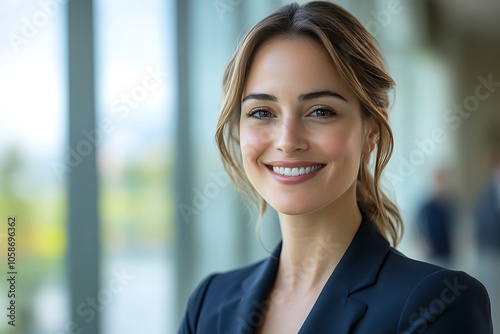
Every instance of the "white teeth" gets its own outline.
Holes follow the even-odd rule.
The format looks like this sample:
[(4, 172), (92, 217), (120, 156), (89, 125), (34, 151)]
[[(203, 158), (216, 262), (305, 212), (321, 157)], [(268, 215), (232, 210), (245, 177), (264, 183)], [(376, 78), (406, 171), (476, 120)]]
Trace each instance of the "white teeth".
[(321, 165), (314, 165), (316, 166), (305, 167), (307, 168), (301, 167), (289, 168), (273, 166), (273, 171), (276, 173), (287, 176), (296, 176), (308, 174), (317, 170), (321, 168), (323, 166)]

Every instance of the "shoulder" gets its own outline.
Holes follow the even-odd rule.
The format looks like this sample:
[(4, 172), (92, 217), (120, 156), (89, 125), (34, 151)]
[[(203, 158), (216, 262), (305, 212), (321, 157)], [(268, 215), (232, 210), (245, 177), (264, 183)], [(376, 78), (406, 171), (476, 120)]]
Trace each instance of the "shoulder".
[(227, 272), (219, 273), (213, 273), (202, 280), (193, 292), (191, 296), (188, 304), (194, 304), (198, 305), (215, 296), (228, 295), (235, 293), (241, 289), (241, 283), (260, 267), (264, 261), (260, 261), (260, 262)]
[(179, 333), (195, 333), (197, 325), (199, 322), (200, 316), (205, 310), (214, 311), (220, 306), (221, 302), (240, 298), (242, 293), (241, 286), (243, 281), (265, 262), (263, 261), (238, 269), (222, 273), (213, 273), (202, 280), (195, 289), (188, 300), (187, 309), (184, 316)]
[(243, 282), (258, 283), (249, 279), (255, 276), (255, 278), (261, 278), (260, 272), (264, 268), (265, 263), (269, 261), (269, 258), (234, 270), (225, 272), (221, 272), (210, 275), (208, 279), (211, 281), (207, 285), (206, 290), (208, 290), (206, 299), (221, 299), (226, 300), (232, 297), (236, 297), (242, 293), (242, 286)]
[(398, 333), (424, 333), (428, 334), (437, 333), (492, 333), (491, 315), (489, 298), (485, 287), (478, 281), (464, 272), (445, 269), (440, 267), (423, 262), (410, 259), (395, 250), (390, 250), (385, 267), (391, 272), (394, 279), (402, 282), (393, 282), (394, 286), (398, 286), (402, 289), (396, 292), (402, 296), (401, 302), (402, 309), (398, 325)]
[(200, 294), (205, 294), (209, 287), (211, 293), (217, 293), (221, 290), (230, 291), (233, 289), (239, 289), (243, 280), (247, 278), (258, 269), (259, 269), (266, 260), (261, 261), (233, 270), (225, 272), (220, 272), (214, 273), (206, 277), (198, 286), (193, 293), (193, 295)]
[(212, 274), (204, 279), (196, 288), (191, 295), (188, 301), (187, 308), (183, 319), (180, 326), (178, 333), (195, 333), (199, 317), (200, 317), (201, 307), (205, 298), (208, 287), (216, 275)]
[(475, 279), (464, 272), (443, 269), (426, 276), (416, 285), (406, 301), (398, 326), (404, 333), (441, 333), (445, 332), (462, 333), (492, 333), (490, 304), (487, 292), (483, 285)]

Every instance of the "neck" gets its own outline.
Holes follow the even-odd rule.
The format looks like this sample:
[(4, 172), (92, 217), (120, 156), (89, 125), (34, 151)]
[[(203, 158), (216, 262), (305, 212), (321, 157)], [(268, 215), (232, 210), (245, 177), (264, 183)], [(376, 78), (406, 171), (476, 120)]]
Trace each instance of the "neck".
[(297, 216), (279, 214), (283, 240), (277, 280), (282, 289), (292, 291), (308, 291), (322, 287), (335, 268), (347, 249), (357, 231), (362, 220), (362, 216), (357, 206), (355, 194), (355, 186), (352, 186), (343, 196), (327, 206), (310, 214)]

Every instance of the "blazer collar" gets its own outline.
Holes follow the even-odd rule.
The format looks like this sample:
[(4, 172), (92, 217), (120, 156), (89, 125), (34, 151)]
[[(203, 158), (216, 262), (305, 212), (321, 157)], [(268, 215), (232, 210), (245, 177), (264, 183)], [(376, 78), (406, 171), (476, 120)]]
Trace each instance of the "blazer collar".
[(346, 252), (325, 285), (310, 313), (306, 319), (299, 333), (321, 333), (325, 332), (343, 334), (350, 333), (352, 328), (366, 313), (367, 305), (353, 298), (354, 293), (375, 284), (384, 260), (390, 248), (388, 241), (382, 237), (372, 222), (364, 218), (362, 223)]
[(218, 329), (217, 333), (230, 334), (253, 334), (256, 327), (260, 326), (262, 319), (262, 315), (269, 304), (267, 298), (272, 288), (277, 273), (281, 248), (281, 242), (273, 252), (270, 257), (258, 265), (242, 283), (241, 287), (243, 291), (241, 298), (231, 300), (221, 305), (218, 314)]
[[(326, 328), (329, 333), (347, 334), (350, 330), (362, 317), (366, 311), (366, 305), (352, 298), (352, 294), (375, 283), (384, 259), (390, 248), (388, 241), (382, 237), (372, 222), (364, 218), (356, 234), (347, 250), (325, 285), (312, 309), (301, 328), (300, 333), (322, 333)], [(220, 306), (218, 323), (219, 329), (218, 333), (230, 334), (250, 334), (259, 326), (263, 312), (269, 307), (269, 302), (266, 300), (276, 277), (281, 249), (281, 243), (273, 252), (272, 256), (260, 264), (241, 284), (243, 294), (241, 298), (229, 301)]]

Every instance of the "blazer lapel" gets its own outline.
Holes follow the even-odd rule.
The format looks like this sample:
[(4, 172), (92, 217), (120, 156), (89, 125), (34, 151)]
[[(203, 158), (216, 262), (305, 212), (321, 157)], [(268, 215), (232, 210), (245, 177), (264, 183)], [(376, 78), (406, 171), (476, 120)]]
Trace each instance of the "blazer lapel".
[(350, 333), (355, 324), (362, 318), (368, 306), (352, 297), (355, 292), (375, 284), (380, 269), (390, 246), (386, 239), (381, 236), (372, 222), (364, 219), (353, 240), (341, 260), (325, 285), (310, 313), (306, 319), (299, 333), (328, 333), (345, 334)]
[(243, 295), (239, 298), (228, 301), (221, 306), (219, 310), (218, 329), (217, 333), (230, 334), (252, 334), (261, 323), (263, 314), (268, 304), (266, 300), (274, 283), (278, 267), (279, 257), (281, 250), (281, 242), (273, 252), (272, 256), (261, 263), (257, 267), (242, 283), (241, 287), (243, 291)]
[[(346, 252), (327, 282), (300, 330), (299, 334), (318, 333), (325, 333), (348, 334), (365, 313), (367, 308), (365, 304), (352, 297), (354, 293), (375, 283), (382, 263), (390, 248), (389, 243), (380, 234), (372, 222), (364, 219)], [(266, 299), (273, 285), (277, 272), (281, 247), (281, 243), (274, 251), (272, 256), (261, 263), (241, 284), (242, 292), (241, 297), (230, 300), (221, 305), (218, 314), (218, 333), (227, 334), (252, 334), (261, 323), (263, 311), (268, 307)]]

